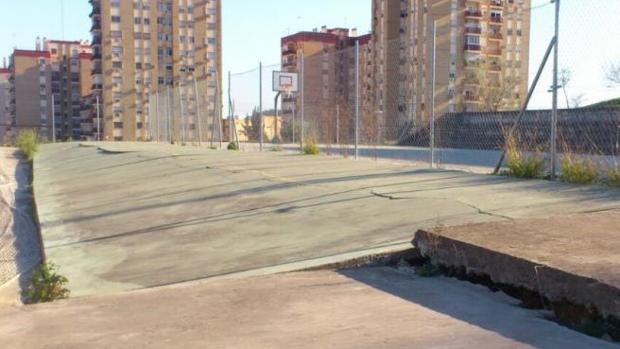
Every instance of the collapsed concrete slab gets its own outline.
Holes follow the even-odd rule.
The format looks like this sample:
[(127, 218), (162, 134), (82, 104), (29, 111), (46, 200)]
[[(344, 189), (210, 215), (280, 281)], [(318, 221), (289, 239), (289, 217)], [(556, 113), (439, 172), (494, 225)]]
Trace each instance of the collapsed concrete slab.
[(429, 258), (432, 263), (460, 276), (478, 279), (485, 277), (503, 289), (508, 287), (523, 295), (529, 292), (525, 297), (538, 297), (543, 306), (549, 307), (561, 321), (579, 328), (582, 316), (598, 316), (608, 322), (605, 326), (612, 336), (618, 337), (620, 312), (620, 216), (615, 211), (531, 220), (523, 220), (506, 223), (485, 223), (431, 230), (420, 230), (416, 234), (413, 242), (423, 256)]

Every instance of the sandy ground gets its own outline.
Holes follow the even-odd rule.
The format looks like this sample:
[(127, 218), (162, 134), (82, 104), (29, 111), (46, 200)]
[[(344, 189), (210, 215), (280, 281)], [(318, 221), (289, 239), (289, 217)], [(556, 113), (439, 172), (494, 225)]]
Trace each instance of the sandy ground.
[(0, 303), (12, 303), (19, 302), (19, 285), (24, 285), (24, 280), (20, 280), (19, 275), (27, 272), (34, 266), (40, 262), (40, 250), (36, 227), (31, 216), (32, 209), (31, 204), (32, 197), (29, 188), (29, 181), (30, 169), (26, 162), (22, 160), (14, 148), (6, 148), (0, 147)]
[(517, 302), (501, 293), (493, 293), (483, 287), (445, 278), (418, 278), (409, 269), (363, 268), (337, 272), (323, 271), (273, 275), (240, 279), (211, 281), (110, 295), (66, 300), (58, 303), (25, 307), (0, 308), (0, 317), (11, 321), (0, 321), (0, 335), (3, 347), (15, 349), (30, 348), (90, 348), (262, 348), (318, 348), (359, 349), (398, 348), (555, 349), (574, 349), (581, 348), (612, 349), (618, 346), (574, 332), (545, 319), (542, 313), (518, 308)]

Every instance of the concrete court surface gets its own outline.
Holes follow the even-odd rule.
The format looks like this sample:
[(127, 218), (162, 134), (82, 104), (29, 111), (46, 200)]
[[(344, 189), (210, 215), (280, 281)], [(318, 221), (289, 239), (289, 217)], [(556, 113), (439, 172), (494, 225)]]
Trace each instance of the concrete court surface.
[(416, 229), (484, 222), (508, 221), (512, 219), (620, 208), (620, 192), (598, 187), (577, 187), (542, 181), (519, 181), (506, 178), (446, 171), (431, 171), (404, 164), (353, 160), (324, 156), (307, 156), (279, 153), (244, 153), (142, 143), (101, 144), (103, 150), (74, 143), (42, 146), (35, 160), (35, 196), (38, 206), (46, 254), (69, 279), (73, 296), (100, 294), (240, 273), (259, 274), (273, 272), (283, 265), (294, 264), (296, 269), (316, 265), (316, 259), (381, 248), (400, 248), (407, 247)]
[(446, 278), (420, 278), (412, 274), (411, 269), (396, 269), (379, 267), (344, 270), (339, 272), (323, 271), (260, 276), (241, 279), (213, 280), (110, 295), (71, 299), (55, 303), (23, 307), (0, 308), (0, 318), (11, 321), (0, 321), (0, 335), (3, 347), (16, 349), (31, 348), (230, 348), (282, 348), (397, 349), (401, 348), (552, 349), (612, 349), (618, 346), (572, 331), (545, 319), (542, 313), (520, 308), (515, 300), (500, 293), (493, 293), (483, 287)]

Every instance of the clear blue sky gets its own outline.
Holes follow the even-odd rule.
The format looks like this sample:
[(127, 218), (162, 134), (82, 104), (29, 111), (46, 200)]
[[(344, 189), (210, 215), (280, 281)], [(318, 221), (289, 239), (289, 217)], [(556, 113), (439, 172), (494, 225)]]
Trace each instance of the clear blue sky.
[[(371, 24), (371, 0), (223, 0), (224, 39), (224, 71), (241, 72), (255, 67), (259, 61), (269, 64), (279, 62), (280, 36), (302, 30), (310, 30), (321, 25), (356, 27), (363, 33), (369, 32)], [(562, 0), (561, 66), (573, 69), (573, 80), (569, 86), (569, 98), (583, 93), (586, 102), (591, 103), (605, 98), (619, 96), (620, 90), (608, 88), (603, 81), (603, 67), (611, 61), (620, 61), (620, 22), (616, 19), (620, 11), (620, 0)], [(0, 57), (8, 56), (14, 46), (33, 49), (36, 36), (60, 39), (64, 37), (61, 22), (60, 0), (0, 0), (4, 6), (0, 16)], [(532, 11), (533, 26), (530, 76), (534, 75), (552, 33), (553, 4)], [(90, 21), (88, 17), (90, 6), (87, 0), (64, 0), (65, 19), (64, 36), (66, 40), (89, 39)], [(532, 107), (548, 107), (550, 99), (546, 90), (550, 84), (551, 72), (546, 72), (543, 81), (534, 98)], [(547, 4), (549, 0), (532, 0), (534, 7)]]

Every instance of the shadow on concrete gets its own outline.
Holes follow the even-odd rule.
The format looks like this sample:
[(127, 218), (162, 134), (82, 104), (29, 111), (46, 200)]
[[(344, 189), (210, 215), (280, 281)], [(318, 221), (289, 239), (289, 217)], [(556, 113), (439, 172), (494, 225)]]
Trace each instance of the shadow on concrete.
[[(558, 343), (541, 335), (541, 333), (534, 334), (518, 330), (520, 324), (511, 323), (515, 319), (505, 319), (500, 314), (492, 313), (494, 309), (490, 309), (484, 302), (484, 300), (455, 304), (455, 299), (449, 297), (456, 295), (453, 290), (446, 290), (440, 294), (419, 291), (411, 289), (411, 279), (395, 271), (386, 273), (363, 272), (359, 269), (345, 269), (338, 272), (342, 275), (394, 296), (480, 328), (497, 333), (502, 336), (538, 349), (558, 349)], [(436, 282), (433, 278), (427, 279), (423, 282)]]
[[(371, 179), (403, 177), (421, 173), (420, 170), (391, 173), (386, 173), (326, 178), (322, 178), (291, 182), (282, 182), (270, 185), (262, 185), (255, 187), (231, 191), (223, 193), (195, 198), (171, 201), (169, 202), (152, 204), (140, 206), (130, 210), (124, 209), (117, 209), (106, 212), (65, 219), (58, 221), (52, 221), (46, 224), (49, 227), (54, 227), (61, 224), (72, 223), (77, 223), (93, 219), (105, 218), (120, 214), (131, 213), (188, 204), (199, 204), (214, 200), (227, 199), (232, 199), (236, 197), (245, 195), (262, 194), (273, 191), (284, 190), (296, 187), (338, 183), (343, 182), (365, 181)], [(392, 184), (365, 186), (329, 194), (330, 196), (388, 186), (408, 184), (406, 182), (401, 182)], [(409, 184), (420, 183), (420, 181), (413, 181)], [(373, 196), (369, 192), (367, 196)], [(276, 205), (281, 206), (283, 202)], [(261, 206), (264, 208), (269, 206)]]
[[(40, 234), (35, 214), (35, 210), (32, 183), (32, 166), (23, 156), (16, 151), (14, 155), (20, 159), (15, 170), (14, 176), (17, 185), (15, 191), (15, 203), (12, 212), (14, 220), (13, 231), (14, 238), (15, 260), (20, 290), (26, 290), (30, 280), (31, 273), (36, 266), (40, 264), (43, 259)], [(22, 301), (26, 301), (25, 300), (22, 293)]]

